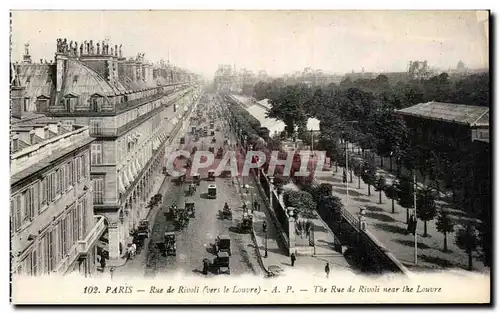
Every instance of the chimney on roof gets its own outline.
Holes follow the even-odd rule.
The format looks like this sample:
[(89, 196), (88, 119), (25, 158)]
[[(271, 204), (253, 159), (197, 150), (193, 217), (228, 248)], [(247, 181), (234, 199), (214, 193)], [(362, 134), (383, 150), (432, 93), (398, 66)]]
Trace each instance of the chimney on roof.
[(14, 152), (18, 150), (19, 148), (19, 137), (17, 133), (15, 133), (12, 139), (12, 152)]
[(23, 56), (23, 63), (29, 64), (32, 63), (31, 58), (31, 56), (29, 52), (29, 45), (27, 42), (25, 45), (25, 52)]
[(31, 145), (35, 144), (35, 130), (31, 130), (29, 133), (29, 139), (30, 145)]
[(48, 139), (49, 137), (49, 126), (45, 126), (44, 129), (44, 139)]

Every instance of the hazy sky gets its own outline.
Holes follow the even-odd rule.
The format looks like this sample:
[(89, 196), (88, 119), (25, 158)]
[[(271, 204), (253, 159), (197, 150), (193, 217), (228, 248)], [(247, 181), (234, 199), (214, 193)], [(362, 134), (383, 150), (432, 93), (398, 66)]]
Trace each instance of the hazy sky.
[(460, 59), (469, 67), (488, 67), (488, 40), (487, 27), (479, 21), (485, 18), (474, 12), (466, 11), (208, 11), (13, 11), (12, 16), (12, 60), (21, 60), (25, 43), (29, 43), (32, 58), (37, 61), (41, 58), (49, 60), (54, 58), (56, 39), (60, 37), (81, 42), (92, 39), (97, 42), (109, 38), (112, 44), (123, 44), (123, 53), (128, 57), (143, 51), (149, 61), (167, 60), (169, 54), (172, 63), (211, 77), (220, 63), (231, 64), (256, 71), (263, 68), (272, 76), (303, 69), (308, 66), (329, 72), (344, 73), (352, 70), (361, 71), (362, 66), (367, 71), (405, 71), (409, 60), (427, 60), (431, 66), (442, 68), (455, 67)]

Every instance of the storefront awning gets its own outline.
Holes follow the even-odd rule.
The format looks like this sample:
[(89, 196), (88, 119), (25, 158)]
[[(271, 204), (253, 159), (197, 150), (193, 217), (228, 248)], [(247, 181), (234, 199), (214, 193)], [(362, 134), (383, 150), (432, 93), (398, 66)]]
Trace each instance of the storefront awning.
[(122, 177), (122, 173), (118, 172), (118, 177), (117, 175), (118, 181), (118, 188), (120, 193), (125, 193), (126, 190), (124, 185)]
[(131, 179), (130, 182), (131, 183), (132, 183), (135, 177), (135, 175), (132, 168), (132, 163), (129, 163), (127, 168), (129, 177)]
[(133, 158), (129, 164), (131, 166), (129, 166), (131, 170), (131, 173), (134, 178), (136, 177), (138, 172), (136, 168), (134, 159)]
[(142, 169), (142, 165), (140, 160), (140, 156), (137, 156), (136, 160), (135, 158), (136, 168), (138, 171), (139, 173)]

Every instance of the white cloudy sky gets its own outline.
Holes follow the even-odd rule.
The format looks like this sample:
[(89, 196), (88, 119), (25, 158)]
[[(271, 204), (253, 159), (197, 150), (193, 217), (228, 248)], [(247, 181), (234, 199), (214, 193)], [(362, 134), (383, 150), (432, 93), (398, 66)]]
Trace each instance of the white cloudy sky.
[(13, 11), (12, 16), (12, 60), (20, 60), (24, 49), (24, 43), (29, 42), (33, 60), (53, 59), (56, 46), (56, 38), (66, 38), (80, 42), (92, 39), (97, 42), (109, 37), (113, 44), (122, 44), (125, 56), (132, 56), (140, 52), (146, 53), (146, 59), (153, 61), (167, 59), (170, 51), (170, 60), (177, 65), (208, 76), (212, 76), (219, 63), (234, 64), (239, 68), (245, 67), (255, 71), (262, 69), (273, 75), (299, 70), (309, 66), (329, 72), (344, 73), (353, 70), (360, 71), (363, 66), (366, 71), (405, 71), (409, 60), (427, 60), (433, 66), (441, 68), (455, 67), (460, 59), (469, 67), (488, 67), (488, 35), (483, 23), (478, 22), (478, 12), (466, 11), (223, 11)]

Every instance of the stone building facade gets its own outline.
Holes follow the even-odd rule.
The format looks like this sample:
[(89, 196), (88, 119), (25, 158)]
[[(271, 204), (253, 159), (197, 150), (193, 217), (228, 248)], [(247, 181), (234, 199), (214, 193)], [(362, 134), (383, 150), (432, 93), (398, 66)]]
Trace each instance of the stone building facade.
[(11, 238), (12, 248), (11, 253), (12, 273), (20, 275), (32, 275), (63, 274), (78, 272), (83, 275), (92, 275), (96, 270), (95, 259), (97, 239), (105, 232), (104, 217), (94, 214), (92, 206), (92, 185), (90, 171), (90, 147), (95, 139), (90, 136), (88, 126), (72, 125), (65, 125), (46, 118), (39, 118), (31, 121), (18, 121), (12, 124), (10, 141), (11, 149), (11, 191), (10, 196)]
[[(75, 125), (87, 125), (91, 136), (96, 139), (90, 144), (91, 150), (89, 161), (92, 184), (94, 213), (105, 217), (106, 230), (99, 242), (99, 255), (111, 259), (117, 259), (125, 254), (125, 248), (133, 241), (129, 234), (148, 213), (146, 206), (161, 178), (166, 154), (172, 149), (170, 139), (182, 124), (183, 118), (200, 95), (200, 88), (187, 72), (177, 73), (168, 73), (169, 79), (153, 75), (153, 66), (145, 61), (144, 54), (138, 54), (136, 58), (124, 59), (120, 46), (86, 40), (82, 45), (64, 40), (58, 40), (54, 64), (27, 64), (17, 65), (15, 71), (19, 84), (25, 88), (25, 93), (37, 98), (34, 82), (43, 83), (44, 89), (40, 89), (49, 99), (47, 105), (38, 110), (68, 126)], [(31, 73), (39, 73), (36, 79), (28, 77)], [(172, 81), (172, 77), (183, 81)], [(171, 84), (163, 84), (167, 80)]]

